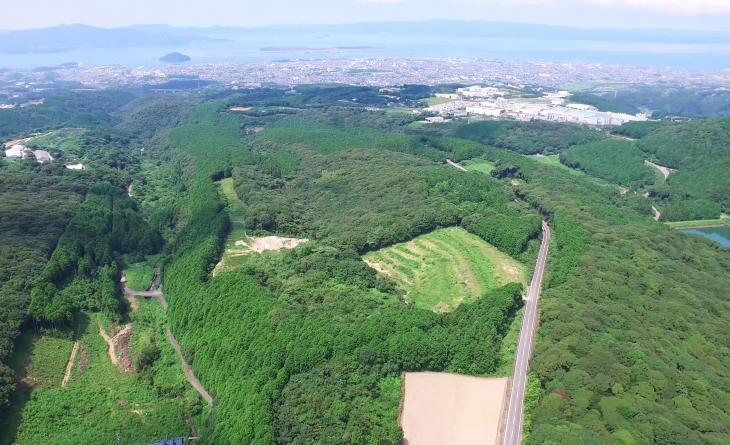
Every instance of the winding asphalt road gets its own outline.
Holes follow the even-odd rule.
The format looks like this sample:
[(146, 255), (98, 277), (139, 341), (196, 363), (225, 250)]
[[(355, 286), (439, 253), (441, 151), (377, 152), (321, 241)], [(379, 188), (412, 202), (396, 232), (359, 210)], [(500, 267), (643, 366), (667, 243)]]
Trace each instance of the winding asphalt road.
[(537, 322), (537, 309), (550, 242), (550, 228), (547, 223), (543, 221), (542, 227), (543, 235), (537, 260), (528, 292), (516, 353), (514, 373), (512, 380), (508, 409), (504, 423), (503, 440), (502, 445), (521, 445), (524, 416), (524, 401), (529, 360), (532, 352)]

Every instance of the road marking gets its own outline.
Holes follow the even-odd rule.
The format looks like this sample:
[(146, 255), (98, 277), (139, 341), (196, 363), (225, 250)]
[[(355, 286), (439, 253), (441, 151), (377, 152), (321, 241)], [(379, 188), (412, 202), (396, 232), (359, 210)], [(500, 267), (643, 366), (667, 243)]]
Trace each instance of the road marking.
[(532, 350), (537, 319), (536, 311), (541, 289), (550, 240), (550, 227), (543, 221), (543, 236), (533, 276), (528, 289), (528, 295), (523, 322), (520, 332), (516, 353), (514, 375), (512, 379), (512, 385), (503, 440), (503, 445), (520, 445), (522, 439), (524, 411), (524, 398), (527, 376), (527, 368)]

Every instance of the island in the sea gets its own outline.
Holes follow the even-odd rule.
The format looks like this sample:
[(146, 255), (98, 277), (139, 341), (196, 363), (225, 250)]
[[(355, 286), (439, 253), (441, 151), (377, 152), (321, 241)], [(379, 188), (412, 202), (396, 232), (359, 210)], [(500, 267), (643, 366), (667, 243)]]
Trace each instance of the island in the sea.
[(190, 57), (184, 54), (177, 52), (173, 52), (163, 56), (159, 58), (160, 61), (170, 63), (181, 63), (188, 62), (192, 59)]

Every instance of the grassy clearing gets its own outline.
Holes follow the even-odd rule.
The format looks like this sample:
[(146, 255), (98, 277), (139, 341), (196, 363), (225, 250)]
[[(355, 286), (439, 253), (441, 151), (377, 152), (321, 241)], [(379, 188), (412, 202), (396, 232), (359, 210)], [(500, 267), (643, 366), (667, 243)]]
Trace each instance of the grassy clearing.
[(552, 166), (563, 170), (573, 175), (578, 176), (585, 176), (584, 172), (569, 167), (561, 163), (558, 155), (550, 155), (548, 156), (531, 156), (531, 158), (542, 164)]
[(16, 343), (16, 347), (11, 365), (16, 375), (20, 377), (16, 391), (11, 396), (9, 406), (3, 409), (0, 419), (0, 445), (7, 445), (15, 443), (15, 433), (18, 429), (22, 421), (23, 409), (30, 399), (32, 390), (59, 387), (73, 343), (70, 338), (58, 338), (50, 336), (41, 336), (30, 330), (22, 332)]
[(132, 314), (133, 331), (128, 350), (134, 359), (150, 348), (158, 351), (159, 358), (149, 367), (123, 374), (110, 361), (106, 344), (98, 332), (100, 322), (107, 327), (105, 320), (98, 314), (91, 314), (82, 320), (79, 351), (74, 362), (68, 386), (61, 388), (61, 382), (72, 343), (71, 339), (37, 338), (28, 344), (30, 360), (25, 369), (26, 380), (32, 375), (40, 383), (32, 387), (32, 395), (16, 405), (15, 426), (2, 430), (2, 443), (29, 444), (45, 443), (62, 444), (95, 443), (114, 443), (118, 433), (121, 443), (147, 443), (160, 439), (188, 435), (192, 428), (184, 419), (196, 417), (203, 409), (197, 395), (186, 382), (175, 353), (163, 335), (164, 315), (157, 301), (142, 301), (138, 312)]
[(665, 224), (672, 228), (677, 229), (687, 228), (708, 227), (715, 227), (730, 226), (730, 218), (722, 218), (720, 219), (696, 220), (685, 221), (671, 222), (666, 222)]
[(80, 154), (83, 134), (87, 131), (84, 129), (68, 128), (50, 132), (32, 139), (29, 144), (34, 147), (38, 147), (49, 151), (58, 150), (63, 152), (66, 158), (78, 158)]
[(394, 245), (365, 255), (364, 260), (375, 269), (391, 278), (398, 284), (405, 296), (406, 301), (418, 307), (440, 312), (451, 311), (460, 304), (474, 301), (482, 296), (486, 291), (511, 282), (525, 282), (523, 266), (518, 262), (477, 237), (460, 228), (448, 228), (437, 230), (408, 242)]
[(461, 165), (465, 167), (468, 171), (476, 171), (481, 172), (485, 174), (489, 174), (496, 168), (496, 164), (490, 161), (478, 159), (473, 160), (466, 160), (461, 162)]
[(145, 263), (137, 263), (129, 266), (126, 270), (125, 274), (127, 286), (132, 290), (143, 291), (149, 287), (153, 279), (154, 271), (152, 267)]
[(426, 99), (425, 98), (425, 103), (429, 106), (433, 106), (451, 102), (453, 99), (438, 97), (433, 96), (435, 97), (430, 97)]
[(214, 271), (214, 275), (224, 270), (229, 270), (237, 268), (243, 260), (243, 256), (247, 254), (248, 248), (244, 246), (237, 246), (235, 241), (245, 239), (247, 234), (244, 225), (245, 207), (238, 197), (235, 191), (233, 178), (227, 178), (218, 182), (219, 190), (225, 200), (231, 221), (231, 230), (226, 240), (225, 249), (223, 256)]

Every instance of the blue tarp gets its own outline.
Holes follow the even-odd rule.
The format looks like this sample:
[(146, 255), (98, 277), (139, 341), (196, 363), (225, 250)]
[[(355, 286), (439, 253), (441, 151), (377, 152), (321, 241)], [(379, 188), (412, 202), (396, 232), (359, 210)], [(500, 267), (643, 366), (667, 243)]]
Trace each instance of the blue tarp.
[(166, 439), (161, 441), (150, 444), (151, 445), (184, 445), (185, 439), (184, 437), (180, 437), (178, 438), (170, 439)]

